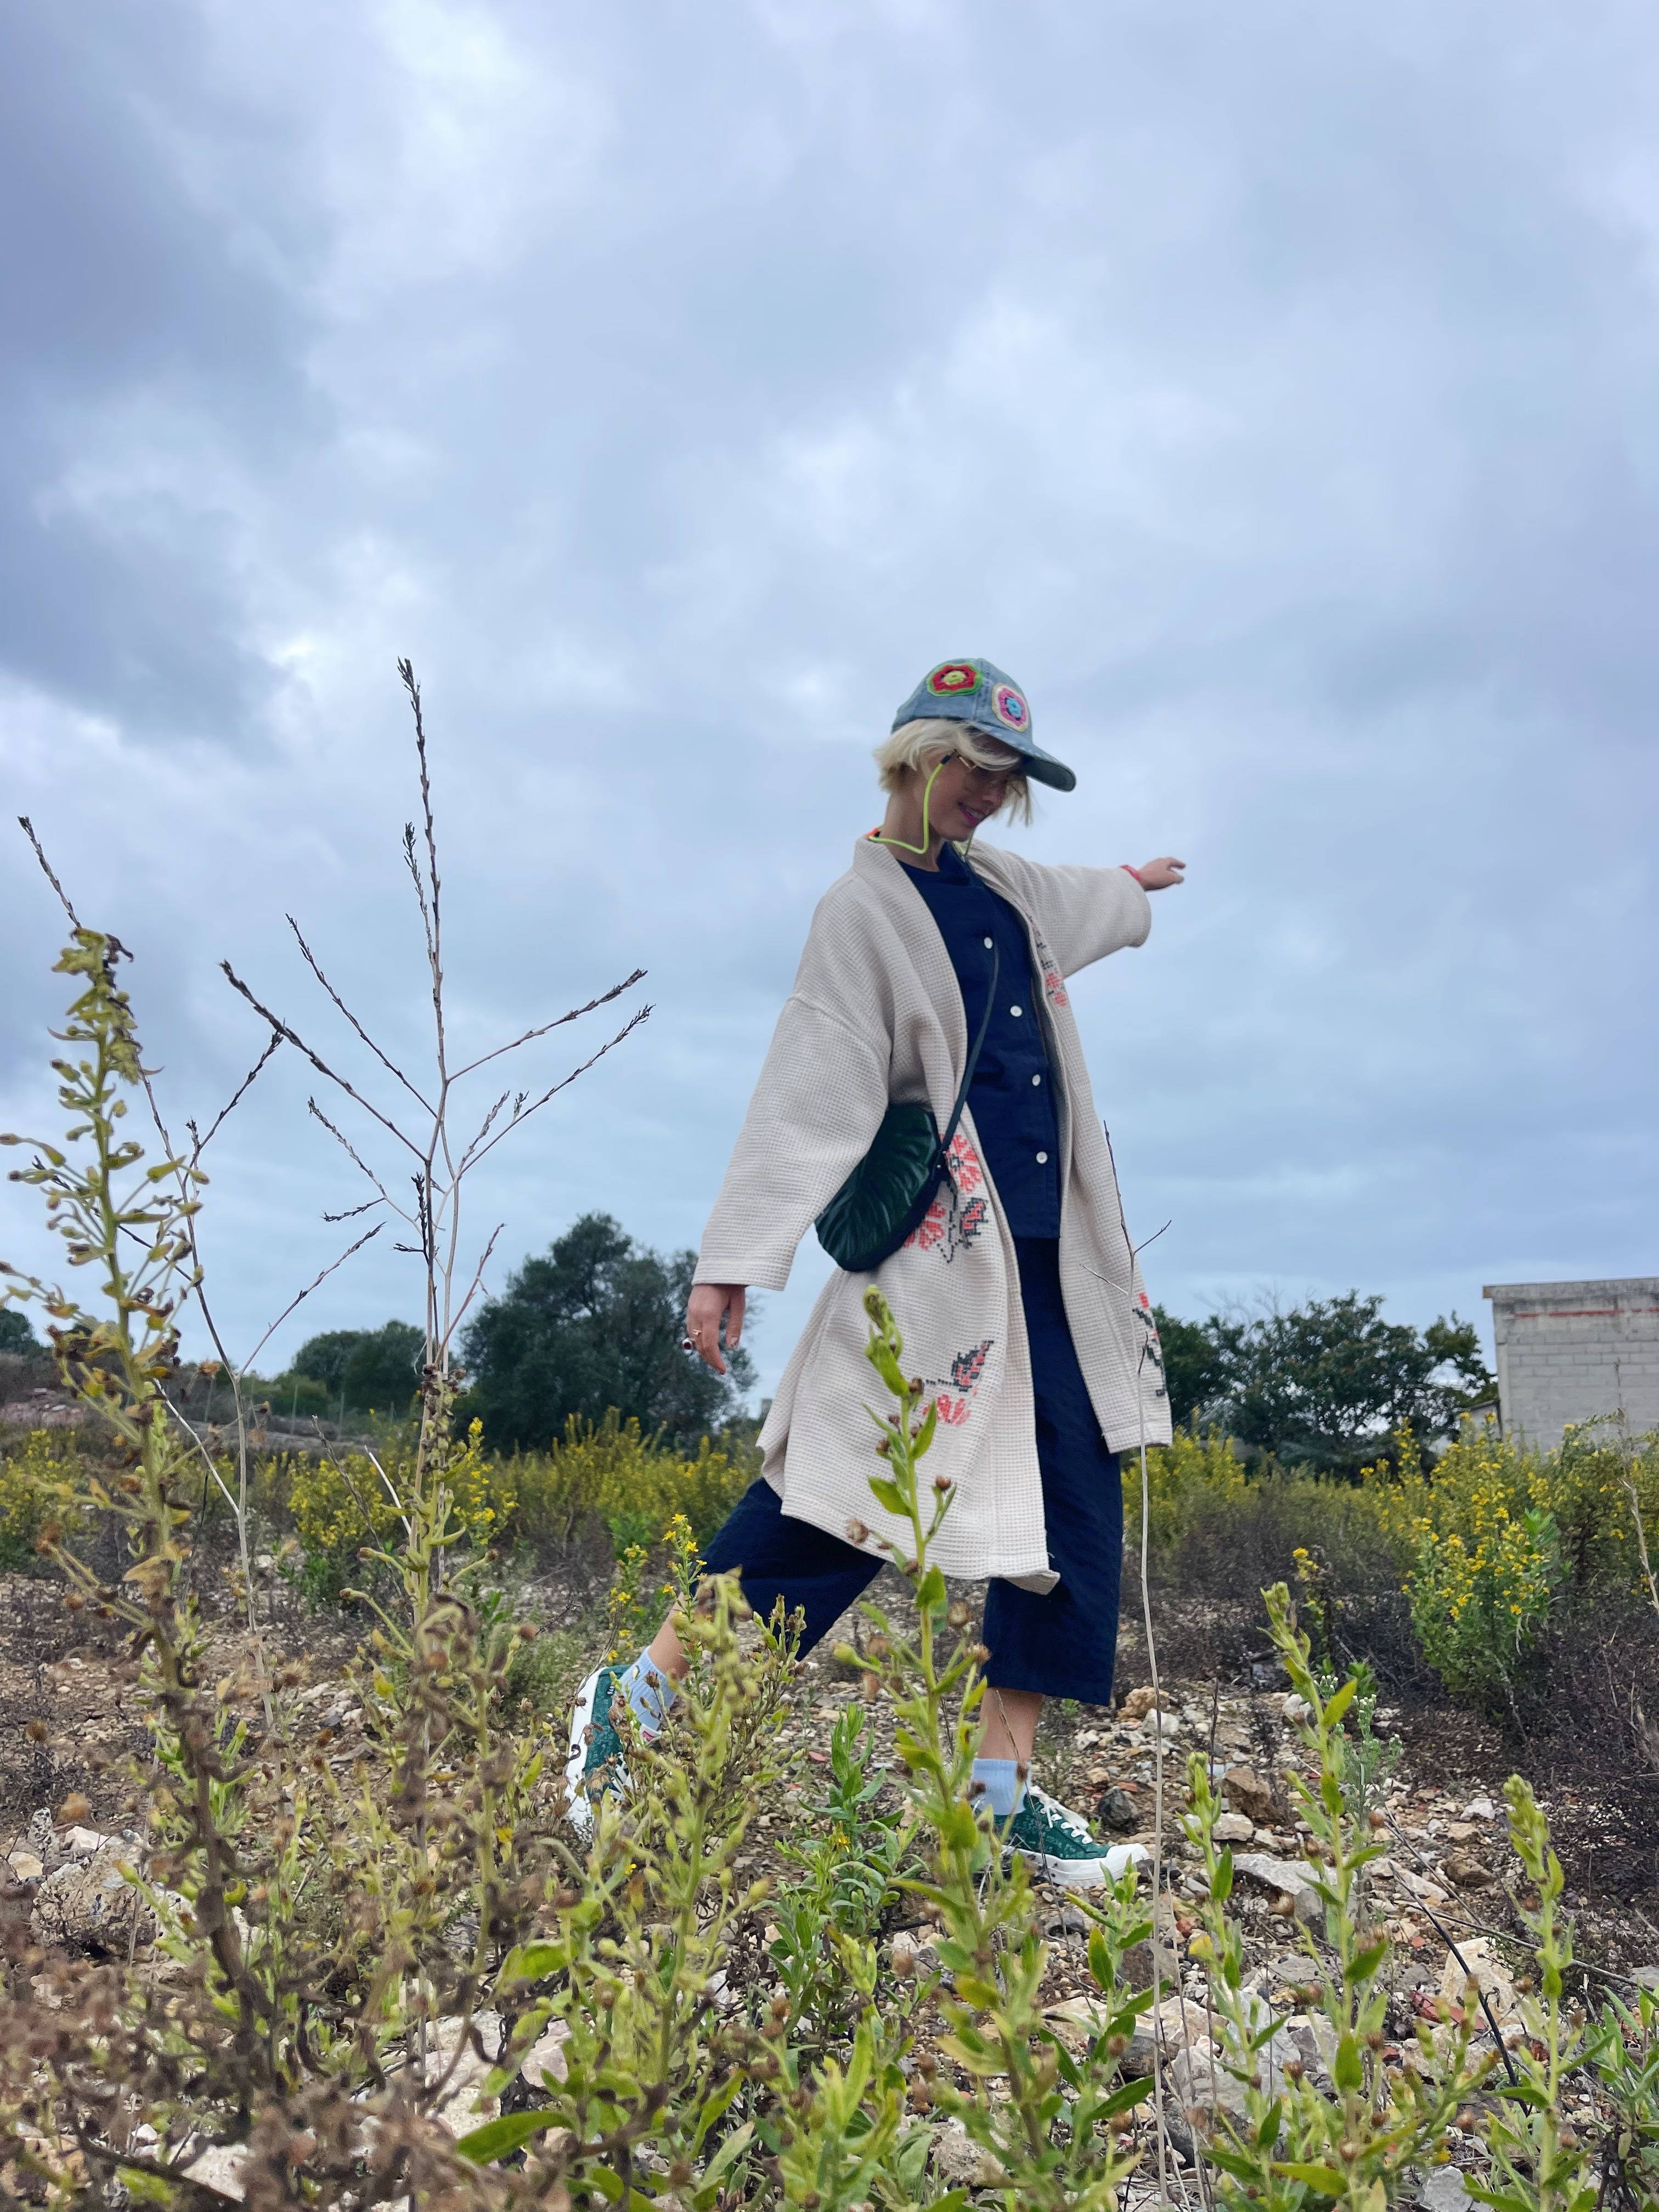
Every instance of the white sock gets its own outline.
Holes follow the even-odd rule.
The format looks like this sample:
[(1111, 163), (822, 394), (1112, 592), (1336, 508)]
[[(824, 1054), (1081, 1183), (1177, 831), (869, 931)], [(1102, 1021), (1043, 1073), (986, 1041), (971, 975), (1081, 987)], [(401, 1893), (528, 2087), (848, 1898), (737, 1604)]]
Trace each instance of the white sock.
[(1002, 1759), (975, 1758), (973, 1764), (970, 1790), (977, 1801), (986, 1803), (999, 1820), (1006, 1820), (1017, 1810), (1025, 1794), (1025, 1783), (1019, 1777), (1019, 1762), (1012, 1759)]
[(659, 1731), (675, 1693), (675, 1684), (667, 1672), (653, 1661), (647, 1649), (629, 1667), (618, 1671), (617, 1684), (638, 1722), (641, 1734), (648, 1739)]

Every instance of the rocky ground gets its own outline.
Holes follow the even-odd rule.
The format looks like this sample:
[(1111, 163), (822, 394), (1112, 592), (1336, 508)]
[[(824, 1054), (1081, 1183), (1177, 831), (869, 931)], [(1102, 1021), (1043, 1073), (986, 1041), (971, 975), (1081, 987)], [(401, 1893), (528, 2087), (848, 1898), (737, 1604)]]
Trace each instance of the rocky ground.
[[(1200, 1874), (1177, 1828), (1182, 1777), (1191, 1752), (1206, 1757), (1228, 1806), (1221, 1832), (1235, 1850), (1237, 1913), (1248, 1946), (1250, 1990), (1284, 2024), (1270, 2051), (1322, 2071), (1322, 2024), (1300, 2008), (1294, 1991), (1308, 1977), (1307, 1932), (1320, 1917), (1297, 1864), (1300, 1837), (1289, 1784), (1303, 1756), (1277, 1671), (1258, 1664), (1247, 1682), (1167, 1684), (1160, 1717), (1133, 1643), (1125, 1641), (1122, 1698), (1115, 1711), (1051, 1704), (1038, 1742), (1037, 1769), (1045, 1788), (1091, 1818), (1109, 1839), (1153, 1844), (1158, 1739), (1164, 1738), (1164, 1879), (1154, 1943), (1131, 1963), (1143, 1987), (1155, 1972), (1170, 1994), (1156, 2017), (1168, 2085), (1169, 2135), (1177, 2158), (1192, 2150), (1183, 2107), (1228, 2100), (1233, 2084), (1210, 2067), (1201, 1976), (1185, 1956)], [(130, 1697), (135, 1669), (119, 1645), (82, 1613), (68, 1613), (51, 1581), (0, 1577), (0, 1913), (29, 1922), (38, 1943), (122, 1954), (144, 1935), (117, 1867), (137, 1843), (139, 1813), (121, 1757), (138, 1743)], [(1425, 1999), (1461, 1990), (1468, 1970), (1480, 1980), (1499, 2035), (1514, 2036), (1517, 1866), (1504, 1834), (1500, 1747), (1480, 1731), (1446, 1731), (1382, 1711), (1380, 1732), (1401, 1734), (1403, 1749), (1383, 1798), (1389, 1851), (1372, 1872), (1376, 1905), (1397, 1946), (1389, 2024), (1409, 2062), (1414, 2017)], [(777, 1850), (813, 1797), (834, 1723), (860, 1696), (857, 1673), (834, 1660), (833, 1639), (803, 1662), (785, 1733), (796, 1776), (757, 1816), (743, 1866), (748, 1874), (787, 1873)], [(357, 1714), (340, 1669), (352, 1636), (339, 1617), (319, 1620), (273, 1583), (270, 1638), (313, 1678), (303, 1694), (342, 1769), (358, 1755)], [(1659, 1932), (1638, 1907), (1581, 1895), (1575, 1913), (1577, 1948), (1594, 1983), (1659, 1987)], [(1063, 2034), (1086, 2034), (1091, 1993), (1082, 1915), (1057, 1891), (1045, 1899), (1050, 1958), (1043, 1994)], [(732, 2001), (750, 1984), (770, 1987), (769, 1929), (763, 1908), (737, 1930), (726, 1971)], [(592, 1621), (592, 1593), (560, 1578), (526, 1584), (516, 1600), (524, 1611), (555, 1626)], [(969, 2183), (987, 2180), (964, 2135), (941, 2130), (936, 2162)], [(1425, 2187), (1437, 2212), (1466, 2202), (1457, 2172), (1473, 2137)], [(214, 1667), (233, 1672), (246, 1634), (228, 1603), (218, 1615)], [(888, 1940), (927, 1959), (925, 1928), (905, 1928), (897, 1914)], [(875, 1593), (899, 1613), (903, 1595), (889, 1576)], [(1151, 2021), (1129, 2063), (1151, 2066)]]

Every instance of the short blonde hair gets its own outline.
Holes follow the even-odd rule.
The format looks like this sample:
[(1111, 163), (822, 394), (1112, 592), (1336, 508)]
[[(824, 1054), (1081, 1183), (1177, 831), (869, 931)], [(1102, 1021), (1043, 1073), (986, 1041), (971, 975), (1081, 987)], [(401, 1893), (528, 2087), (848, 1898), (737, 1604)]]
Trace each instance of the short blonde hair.
[[(890, 794), (901, 788), (906, 773), (921, 769), (933, 753), (954, 752), (982, 769), (994, 772), (1019, 762), (1022, 757), (989, 734), (956, 719), (921, 718), (905, 722), (874, 750), (882, 788)], [(1032, 820), (1033, 810), (1028, 777), (1023, 771), (1010, 775), (1000, 813), (1027, 824)]]

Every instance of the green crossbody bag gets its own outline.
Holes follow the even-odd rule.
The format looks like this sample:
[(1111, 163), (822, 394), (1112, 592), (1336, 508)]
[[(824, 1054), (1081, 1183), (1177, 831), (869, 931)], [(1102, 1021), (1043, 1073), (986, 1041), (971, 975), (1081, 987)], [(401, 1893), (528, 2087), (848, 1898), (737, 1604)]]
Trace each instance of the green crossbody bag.
[(872, 1272), (906, 1241), (925, 1218), (947, 1172), (948, 1154), (975, 1072), (994, 1005), (1000, 957), (994, 947), (986, 1006), (947, 1127), (941, 1136), (930, 1106), (921, 1102), (890, 1104), (868, 1152), (815, 1221), (820, 1244), (840, 1268), (849, 1273)]

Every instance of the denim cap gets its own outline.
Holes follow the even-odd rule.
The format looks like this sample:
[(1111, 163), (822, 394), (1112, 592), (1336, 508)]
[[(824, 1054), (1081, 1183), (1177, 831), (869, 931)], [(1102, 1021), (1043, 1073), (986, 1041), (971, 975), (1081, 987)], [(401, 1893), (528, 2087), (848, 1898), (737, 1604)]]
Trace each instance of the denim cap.
[(1027, 776), (1061, 791), (1075, 789), (1075, 772), (1036, 745), (1031, 738), (1031, 714), (1025, 695), (1003, 671), (982, 659), (957, 659), (937, 665), (897, 710), (891, 727), (896, 731), (908, 721), (927, 719), (956, 720), (988, 734), (1022, 757)]

